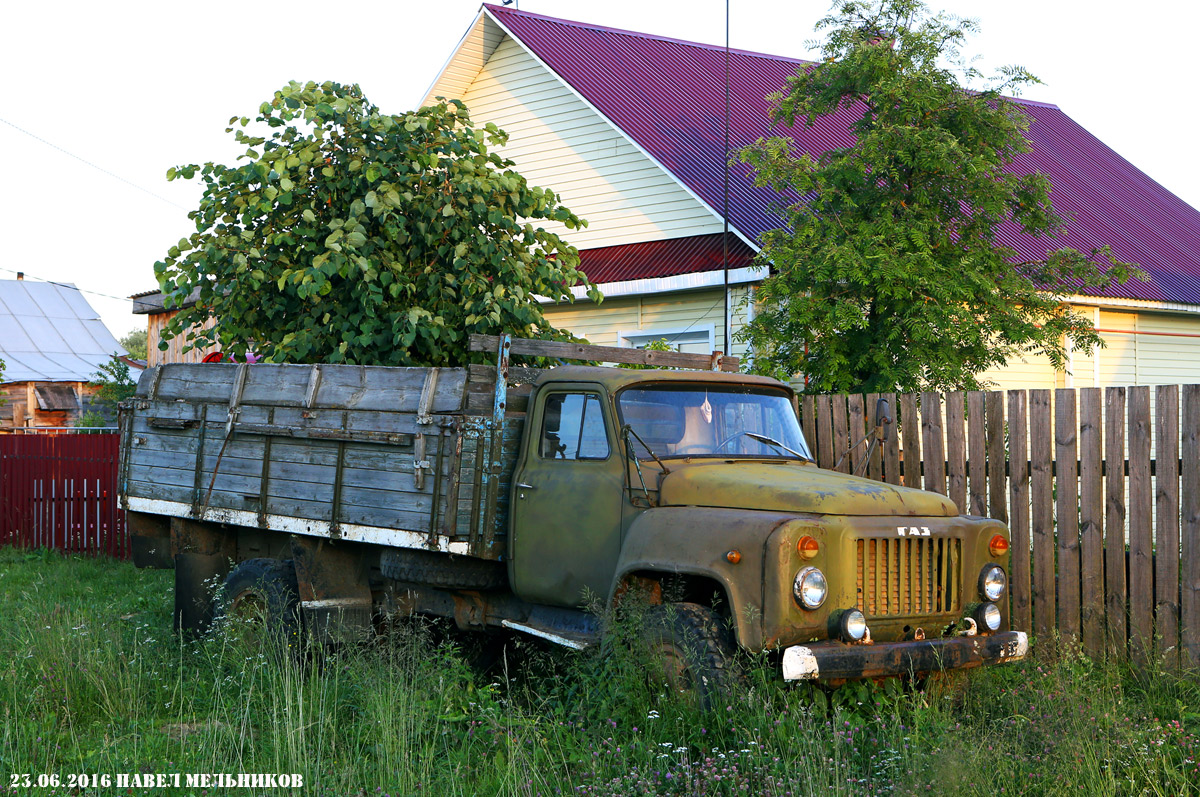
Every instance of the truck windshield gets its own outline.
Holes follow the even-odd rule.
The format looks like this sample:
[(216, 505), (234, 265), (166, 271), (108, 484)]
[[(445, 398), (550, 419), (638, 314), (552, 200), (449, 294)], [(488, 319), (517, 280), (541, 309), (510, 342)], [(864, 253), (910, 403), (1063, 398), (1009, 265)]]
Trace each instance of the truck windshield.
[(796, 453), (806, 459), (812, 459), (788, 396), (781, 391), (725, 385), (673, 385), (666, 384), (625, 389), (618, 395), (618, 411), (622, 425), (628, 424), (645, 445), (630, 437), (637, 458), (649, 458), (646, 446), (658, 457), (691, 456), (735, 456), (796, 458)]

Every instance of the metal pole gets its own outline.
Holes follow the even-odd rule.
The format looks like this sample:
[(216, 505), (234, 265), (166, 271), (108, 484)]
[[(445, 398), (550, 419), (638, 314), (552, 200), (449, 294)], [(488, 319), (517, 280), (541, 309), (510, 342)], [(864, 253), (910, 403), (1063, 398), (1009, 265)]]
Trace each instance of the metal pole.
[(724, 174), (723, 197), (723, 264), (724, 286), (724, 354), (731, 357), (731, 326), (729, 274), (729, 186), (730, 126), (730, 61), (729, 38), (730, 0), (725, 1), (725, 105), (724, 128)]

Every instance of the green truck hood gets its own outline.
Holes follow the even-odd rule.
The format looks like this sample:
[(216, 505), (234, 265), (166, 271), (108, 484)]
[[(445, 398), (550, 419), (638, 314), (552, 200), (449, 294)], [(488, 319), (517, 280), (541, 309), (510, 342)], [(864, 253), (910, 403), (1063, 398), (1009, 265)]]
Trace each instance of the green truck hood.
[(660, 505), (722, 507), (854, 516), (956, 516), (960, 513), (952, 501), (939, 494), (901, 487), (792, 462), (771, 463), (716, 460), (668, 464), (672, 471), (661, 479)]

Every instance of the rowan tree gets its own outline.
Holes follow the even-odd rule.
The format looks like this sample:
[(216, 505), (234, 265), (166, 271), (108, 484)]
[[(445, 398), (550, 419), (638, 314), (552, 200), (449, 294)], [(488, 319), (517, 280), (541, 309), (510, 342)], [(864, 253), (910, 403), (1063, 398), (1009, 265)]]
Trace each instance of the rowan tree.
[(234, 117), (227, 129), (246, 150), (235, 167), (212, 163), (169, 169), (168, 179), (201, 177), (205, 190), (198, 209), (189, 214), (198, 231), (174, 245), (154, 269), (169, 306), (181, 307), (193, 296), (197, 301), (171, 319), (163, 338), (184, 334), (194, 348), (215, 345), (240, 360), (249, 350), (272, 362), (337, 362), (391, 365), (458, 365), (470, 360), (466, 339), (473, 332), (553, 339), (573, 339), (546, 323), (536, 297), (571, 301), (571, 286), (587, 284), (593, 301), (600, 297), (578, 269), (578, 250), (536, 223), (552, 220), (572, 229), (586, 223), (561, 205), (554, 192), (532, 186), (492, 149), (508, 137), (492, 124), (476, 127), (462, 103), (443, 100), (409, 114), (385, 115), (353, 85), (292, 82), (261, 105), (256, 119)]
[(1002, 225), (1012, 224), (1031, 237), (1054, 238), (1070, 221), (1053, 210), (1048, 177), (1009, 169), (1015, 157), (1030, 150), (1027, 114), (1009, 97), (1038, 80), (1022, 67), (1007, 66), (987, 81), (960, 50), (978, 23), (931, 13), (919, 0), (853, 0), (839, 4), (816, 28), (826, 32), (819, 63), (801, 69), (773, 99), (772, 121), (809, 127), (842, 110), (856, 142), (815, 156), (797, 153), (792, 139), (768, 137), (740, 153), (757, 171), (757, 183), (780, 191), (784, 227), (765, 234), (760, 259), (773, 270), (757, 294), (761, 309), (741, 337), (753, 344), (756, 370), (783, 376), (804, 372), (814, 392), (977, 388), (979, 374), (1022, 352), (1045, 354), (1056, 368), (1064, 368), (1067, 341), (1081, 349), (1102, 343), (1090, 321), (1065, 304), (1067, 296), (1127, 279), (1137, 267), (1116, 260), (1106, 245), (1087, 252), (1048, 247), (1046, 257), (1028, 262), (997, 238)]

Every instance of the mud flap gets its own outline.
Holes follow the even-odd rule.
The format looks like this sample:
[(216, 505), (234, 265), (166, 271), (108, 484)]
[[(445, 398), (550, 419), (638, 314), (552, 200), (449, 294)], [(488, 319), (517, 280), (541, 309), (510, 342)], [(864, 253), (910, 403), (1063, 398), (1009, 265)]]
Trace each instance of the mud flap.
[(198, 634), (205, 632), (211, 624), (214, 611), (213, 596), (229, 572), (232, 560), (236, 554), (236, 536), (228, 530), (216, 524), (173, 518), (170, 525), (171, 545), (175, 566), (175, 595), (174, 628)]
[(171, 546), (170, 519), (165, 517), (137, 512), (126, 512), (126, 521), (130, 536), (132, 560), (136, 568), (169, 569), (175, 567)]
[(296, 570), (300, 600), (305, 627), (314, 640), (323, 644), (361, 641), (369, 636), (373, 628), (373, 602), (362, 552), (351, 543), (335, 544), (327, 540), (293, 535), (291, 539), (291, 551)]
[(213, 595), (229, 572), (229, 557), (223, 554), (180, 553), (175, 556), (175, 593), (174, 628), (198, 634), (205, 633), (212, 623), (214, 610)]

